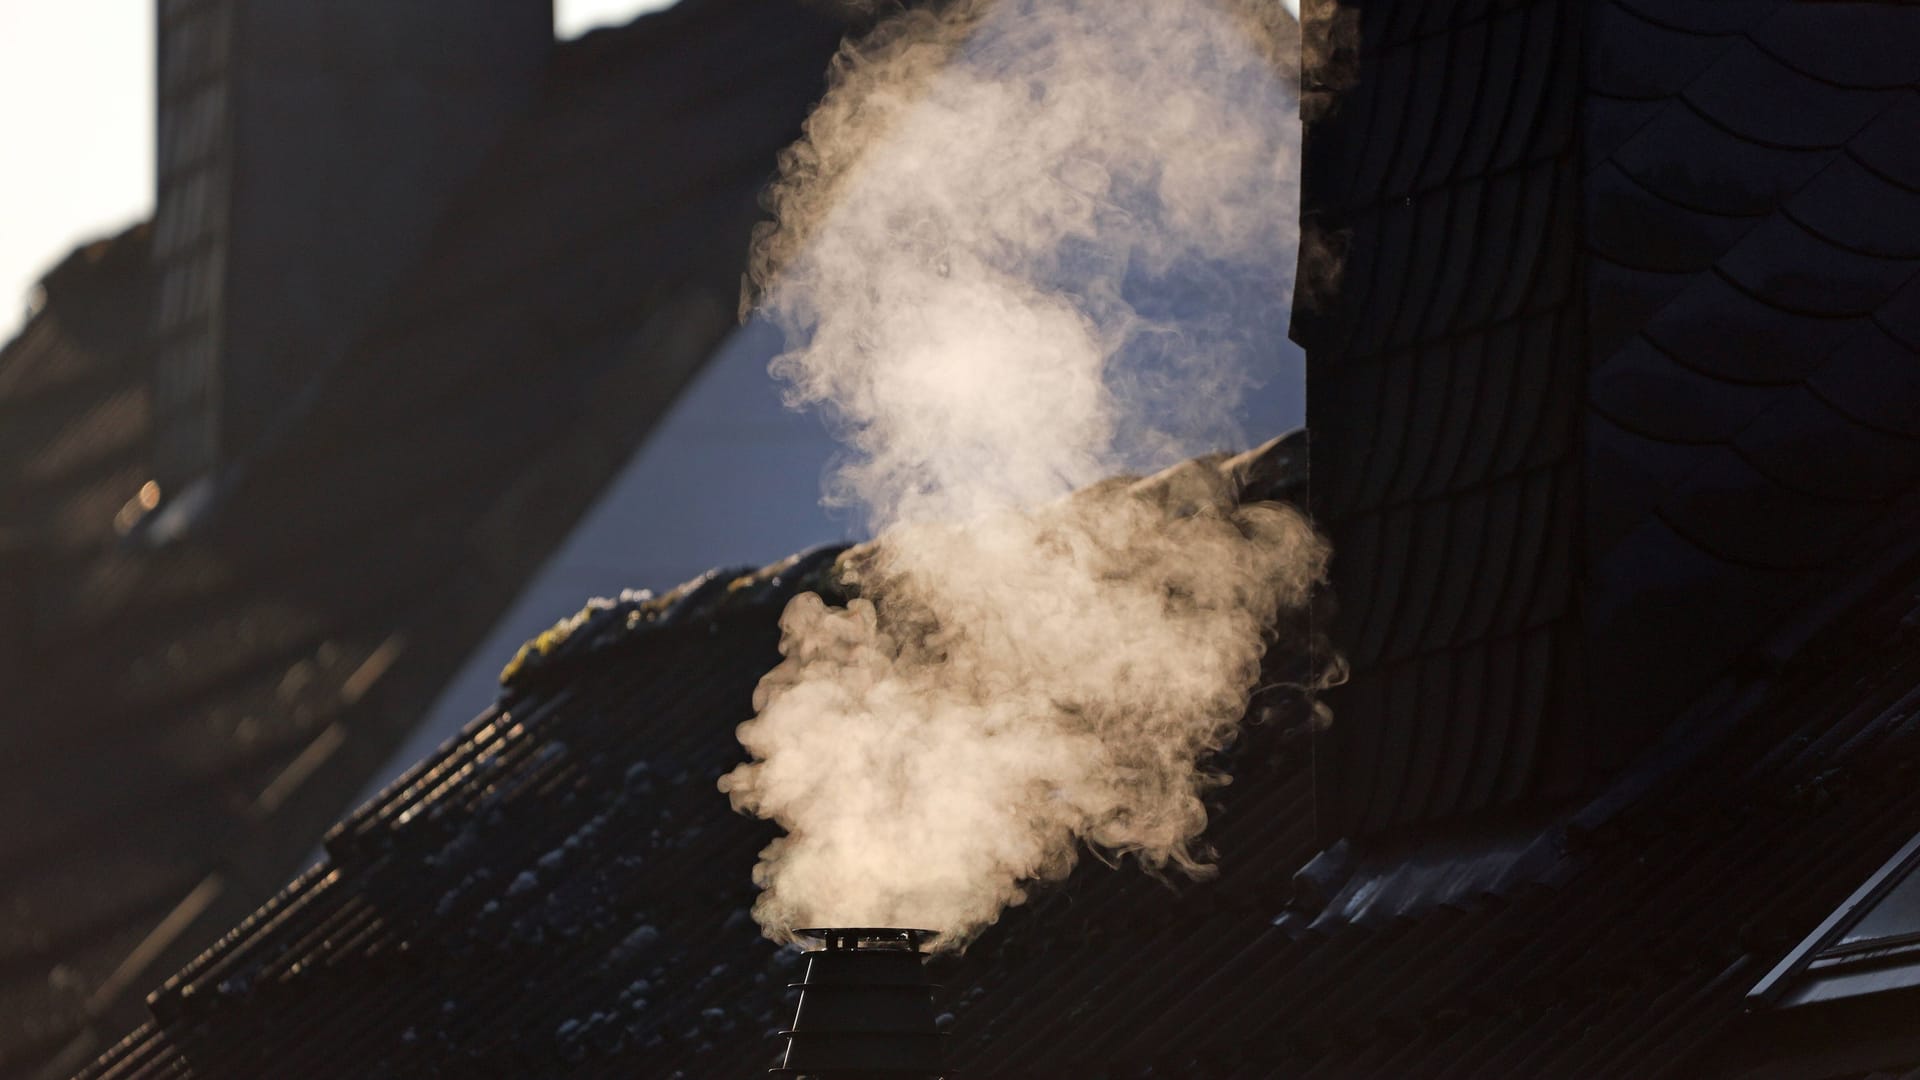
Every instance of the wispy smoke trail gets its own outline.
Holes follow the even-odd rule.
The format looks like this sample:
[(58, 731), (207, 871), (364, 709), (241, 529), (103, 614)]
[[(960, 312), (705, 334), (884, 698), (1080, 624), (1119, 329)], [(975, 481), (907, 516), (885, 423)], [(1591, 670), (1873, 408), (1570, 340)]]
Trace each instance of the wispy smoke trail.
[(755, 243), (760, 302), (801, 344), (774, 363), (795, 404), (823, 407), (850, 448), (830, 495), (865, 508), (883, 538), (846, 567), (860, 598), (840, 608), (803, 594), (782, 617), (784, 663), (764, 680), (740, 740), (754, 758), (721, 781), (736, 806), (779, 822), (789, 833), (762, 853), (757, 917), (773, 937), (806, 925), (924, 925), (958, 945), (1024, 897), (1028, 884), (1064, 875), (1083, 840), (1102, 853), (1198, 872), (1207, 754), (1232, 738), (1276, 616), (1301, 605), (1325, 566), (1326, 548), (1297, 512), (1275, 505), (1241, 506), (1219, 470), (1197, 464), (1137, 485), (1095, 482), (1232, 441), (1234, 408), (1272, 362), (1271, 332), (1288, 299), (1296, 210), (1296, 114), (1277, 4), (1201, 1), (999, 0), (901, 15), (837, 59), (830, 92), (787, 157), (775, 194), (777, 224)]

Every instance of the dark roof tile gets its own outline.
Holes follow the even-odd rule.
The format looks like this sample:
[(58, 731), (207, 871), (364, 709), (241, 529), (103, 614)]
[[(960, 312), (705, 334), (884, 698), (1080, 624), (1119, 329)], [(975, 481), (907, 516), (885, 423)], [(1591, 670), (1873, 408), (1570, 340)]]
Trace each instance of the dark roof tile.
[(1475, 764), (1494, 751), (1488, 713), (1490, 707), (1488, 671), (1490, 652), (1487, 648), (1477, 648), (1451, 660), (1449, 669), (1454, 675), (1454, 693), (1458, 699), (1460, 716), (1472, 718), (1473, 731), (1462, 740), (1467, 746), (1467, 752), (1447, 755), (1434, 771), (1431, 790), (1421, 804), (1411, 807), (1413, 815), (1428, 818), (1443, 816), (1451, 807), (1476, 805), (1476, 800), (1469, 797), (1467, 786)]
[(1417, 754), (1425, 726), (1418, 722), (1429, 702), (1423, 700), (1420, 684), (1421, 668), (1434, 660), (1425, 656), (1384, 669), (1376, 675), (1382, 685), (1384, 699), (1373, 751), (1369, 756), (1372, 766), (1365, 775), (1364, 802), (1367, 823), (1376, 829), (1398, 819), (1398, 804), (1409, 787), (1410, 772), (1435, 760), (1430, 748), (1423, 754)]
[(1857, 534), (1875, 519), (1879, 508), (1852, 503), (1836, 497), (1796, 491), (1776, 482), (1731, 452), (1715, 454), (1661, 503), (1661, 516), (1678, 532), (1722, 560), (1741, 565), (1767, 569), (1798, 570), (1821, 567), (1840, 557)]
[(1777, 393), (1776, 400), (1742, 431), (1733, 444), (1744, 458), (1776, 482), (1801, 493), (1839, 499), (1880, 500), (1895, 498), (1914, 488), (1920, 479), (1920, 439), (1890, 435), (1851, 422), (1807, 389), (1794, 388)]
[(1401, 354), (1379, 364), (1379, 396), (1376, 400), (1377, 437), (1366, 453), (1364, 471), (1355, 475), (1352, 504), (1357, 508), (1380, 506), (1387, 502), (1394, 476), (1403, 468), (1409, 451), (1417, 454), (1419, 449), (1408, 445), (1408, 432), (1412, 424), (1414, 398), (1411, 369), (1416, 356)]
[(1353, 178), (1350, 198), (1357, 203), (1383, 202), (1388, 200), (1387, 184), (1402, 153), (1402, 139), (1398, 137), (1417, 96), (1412, 78), (1418, 52), (1410, 48), (1389, 50), (1380, 60), (1379, 78), (1383, 87), (1400, 87), (1403, 92), (1397, 95), (1385, 92), (1369, 96), (1368, 130), (1380, 137), (1370, 137), (1355, 146), (1359, 153)]
[(1847, 89), (1798, 73), (1749, 43), (1730, 50), (1684, 90), (1683, 99), (1732, 133), (1762, 145), (1795, 148), (1832, 148), (1840, 146), (1869, 123), (1889, 103), (1886, 92)]
[(1578, 551), (1584, 529), (1584, 510), (1579, 497), (1584, 479), (1582, 466), (1574, 462), (1558, 462), (1539, 470), (1551, 480), (1549, 503), (1540, 511), (1547, 520), (1545, 541), (1527, 610), (1517, 618), (1521, 625), (1544, 626), (1551, 623), (1572, 604), (1570, 592), (1576, 587), (1576, 564), (1581, 558)]
[(1708, 121), (1697, 112), (1676, 102), (1659, 111), (1646, 125), (1605, 155), (1635, 180), (1667, 201), (1696, 211), (1727, 216), (1758, 215), (1772, 213), (1782, 201), (1832, 160), (1830, 152), (1769, 146), (1735, 134)]
[[(1418, 653), (1426, 628), (1433, 620), (1451, 556), (1449, 538), (1465, 543), (1466, 533), (1456, 530), (1453, 519), (1460, 510), (1451, 498), (1420, 502), (1413, 524), (1407, 556), (1408, 579), (1402, 594), (1410, 600), (1417, 598), (1417, 605), (1404, 605), (1388, 618), (1383, 629), (1382, 653), (1393, 658)], [(1416, 710), (1409, 715), (1423, 715)]]
[(1876, 325), (1868, 325), (1840, 345), (1807, 381), (1811, 389), (1855, 421), (1895, 434), (1920, 438), (1920, 365), (1914, 362), (1915, 347), (1892, 337)]
[(1492, 170), (1494, 153), (1500, 144), (1501, 131), (1511, 122), (1516, 109), (1516, 84), (1510, 73), (1513, 58), (1523, 46), (1529, 17), (1529, 8), (1521, 6), (1510, 6), (1492, 15), (1487, 24), (1487, 43), (1480, 53), (1484, 58), (1484, 93), (1475, 104), (1475, 114), (1468, 126), (1460, 162), (1452, 172), (1459, 177), (1484, 177)]
[(1653, 440), (1704, 445), (1728, 441), (1774, 400), (1774, 388), (1733, 384), (1709, 377), (1677, 363), (1642, 338), (1635, 338), (1597, 367), (1589, 383), (1591, 405), (1611, 421)]
[(1622, 723), (1646, 725), (1649, 712), (1678, 690), (1697, 686), (1696, 669), (1721, 670), (1745, 648), (1740, 636), (1728, 633), (1728, 627), (1770, 626), (1790, 596), (1791, 575), (1764, 567), (1733, 564), (1712, 553), (1697, 540), (1680, 535), (1657, 514), (1638, 519), (1627, 534), (1594, 557), (1590, 595), (1594, 641), (1605, 644), (1591, 652), (1590, 670), (1595, 710)]
[[(1476, 489), (1453, 498), (1446, 533), (1441, 542), (1447, 549), (1471, 552), (1466, 558), (1474, 560), (1475, 574), (1449, 573), (1440, 583), (1424, 623), (1420, 638), (1409, 651), (1428, 652), (1443, 650), (1448, 643), (1457, 640), (1475, 592), (1482, 582), (1492, 577), (1492, 565), (1486, 565), (1493, 556), (1494, 545), (1487, 543), (1492, 522), (1488, 521), (1492, 503), (1485, 491)], [(1463, 561), (1455, 557), (1449, 561)]]
[(1676, 360), (1706, 375), (1740, 383), (1777, 383), (1798, 381), (1817, 369), (1823, 357), (1858, 330), (1861, 320), (1811, 317), (1772, 306), (1716, 275), (1702, 275), (1644, 324), (1646, 337)]
[[(1522, 329), (1518, 323), (1501, 323), (1484, 332), (1467, 337), (1457, 348), (1478, 353), (1480, 378), (1476, 383), (1473, 422), (1477, 432), (1499, 424), (1515, 407), (1515, 388), (1519, 380), (1518, 369), (1528, 361), (1522, 352)], [(1467, 486), (1484, 483), (1497, 472), (1495, 460), (1501, 449), (1500, 439), (1472, 438), (1463, 448), (1459, 465), (1455, 468), (1448, 489), (1457, 490)]]
[(1484, 340), (1476, 335), (1460, 341), (1437, 346), (1435, 351), (1444, 352), (1448, 378), (1444, 393), (1446, 399), (1441, 430), (1429, 449), (1418, 494), (1432, 496), (1453, 490), (1461, 475), (1461, 464), (1474, 435), (1473, 418), (1481, 407), (1484, 375)]
[(1911, 189), (1920, 190), (1920, 139), (1913, 138), (1913, 132), (1920, 129), (1920, 91), (1895, 96), (1883, 112), (1847, 144), (1848, 152), (1877, 173)]
[(1455, 330), (1484, 327), (1498, 318), (1496, 310), (1516, 261), (1515, 254), (1518, 212), (1530, 186), (1537, 182), (1538, 168), (1494, 174), (1485, 179), (1475, 220), (1474, 259), (1471, 271), (1460, 291), (1457, 313), (1449, 325)]
[(1589, 419), (1587, 429), (1589, 483), (1608, 494), (1607, 500), (1590, 508), (1586, 529), (1588, 542), (1595, 552), (1608, 552), (1652, 515), (1674, 485), (1701, 467), (1719, 448), (1718, 441), (1702, 445), (1652, 438), (1612, 423), (1603, 411)]
[(1551, 391), (1556, 387), (1569, 388), (1578, 380), (1578, 372), (1554, 359), (1562, 354), (1556, 350), (1557, 313), (1549, 312), (1517, 324), (1518, 349), (1511, 395), (1505, 411), (1506, 424), (1501, 430), (1493, 467), (1501, 476), (1538, 468), (1548, 460), (1565, 459), (1566, 440), (1554, 445), (1555, 438), (1570, 440), (1573, 433), (1559, 421), (1571, 415), (1575, 399), (1556, 399)]
[(1451, 189), (1444, 251), (1440, 257), (1429, 304), (1416, 334), (1423, 339), (1438, 338), (1462, 327), (1467, 286), (1475, 276), (1475, 267), (1486, 251), (1484, 222), (1490, 217), (1486, 208), (1487, 186), (1483, 180), (1475, 178), (1458, 184)]
[(1864, 315), (1877, 309), (1914, 276), (1920, 261), (1862, 254), (1825, 240), (1783, 215), (1770, 218), (1747, 233), (1719, 264), (1722, 272), (1739, 287), (1767, 303), (1788, 312), (1825, 318)]
[(1478, 579), (1462, 623), (1460, 641), (1477, 641), (1506, 629), (1496, 621), (1503, 593), (1511, 577), (1520, 533), (1525, 483), (1520, 477), (1503, 477), (1483, 486), (1487, 501), (1483, 532), (1479, 539), (1479, 565), (1488, 572)]
[(1412, 256), (1408, 263), (1408, 279), (1405, 284), (1406, 302), (1391, 321), (1385, 337), (1389, 347), (1402, 347), (1420, 339), (1425, 327), (1434, 321), (1429, 317), (1438, 304), (1436, 298), (1441, 289), (1441, 269), (1451, 243), (1471, 243), (1469, 236), (1453, 234), (1450, 208), (1457, 195), (1452, 188), (1442, 188), (1419, 197), (1424, 204), (1412, 216), (1415, 227)]
[(1637, 269), (1619, 264), (1607, 259), (1596, 251), (1587, 266), (1587, 287), (1590, 300), (1588, 334), (1591, 354), (1600, 363), (1623, 348), (1631, 348), (1647, 320), (1683, 293), (1702, 275)]
[(1427, 188), (1447, 175), (1445, 167), (1433, 167), (1431, 149), (1439, 119), (1450, 110), (1462, 109), (1466, 103), (1458, 98), (1460, 82), (1451, 49), (1452, 34), (1422, 38), (1409, 46), (1411, 68), (1408, 73), (1410, 96), (1394, 148), (1393, 167), (1383, 179), (1383, 197), (1393, 198)]
[(1471, 406), (1472, 399), (1451, 392), (1454, 351), (1443, 344), (1419, 350), (1401, 369), (1406, 373), (1399, 378), (1406, 383), (1412, 406), (1404, 442), (1409, 452), (1401, 455), (1385, 497), (1388, 501), (1401, 501), (1432, 492), (1435, 487), (1427, 480), (1434, 462), (1434, 451), (1441, 443), (1443, 433), (1448, 426), (1461, 426), (1452, 413), (1462, 405)]
[(1584, 103), (1583, 120), (1589, 161), (1599, 162), (1612, 156), (1658, 118), (1684, 107), (1666, 99), (1641, 99), (1615, 98), (1596, 93), (1588, 95)]
[(1458, 33), (1447, 36), (1450, 57), (1439, 98), (1445, 106), (1438, 108), (1425, 162), (1418, 175), (1429, 183), (1460, 179), (1470, 135), (1494, 93), (1485, 63), (1486, 52), (1493, 27), (1492, 21), (1481, 20), (1465, 26)]
[[(1409, 274), (1415, 255), (1414, 245), (1418, 220), (1412, 200), (1397, 200), (1383, 207), (1356, 230), (1356, 242), (1364, 237), (1366, 258), (1357, 264), (1365, 270), (1364, 281), (1358, 283), (1362, 295), (1397, 295), (1412, 285)], [(1390, 347), (1391, 318), (1383, 318), (1358, 324), (1350, 348), (1354, 355), (1365, 357), (1384, 352)], [(1432, 204), (1430, 195), (1419, 201), (1423, 206)]]
[[(1413, 726), (1415, 750), (1412, 767), (1405, 782), (1390, 789), (1394, 794), (1388, 813), (1399, 819), (1414, 820), (1458, 804), (1458, 792), (1448, 785), (1456, 761), (1468, 755), (1449, 753), (1446, 743), (1461, 738), (1458, 732), (1440, 733), (1430, 726)], [(1428, 652), (1416, 661), (1415, 698), (1409, 716), (1431, 715), (1436, 710), (1465, 704), (1464, 682), (1454, 658), (1444, 652)]]
[(1555, 265), (1564, 261), (1566, 230), (1557, 227), (1572, 224), (1567, 218), (1554, 218), (1554, 210), (1566, 208), (1572, 180), (1571, 169), (1564, 163), (1548, 159), (1524, 170), (1518, 200), (1513, 206), (1511, 262), (1499, 297), (1491, 312), (1492, 319), (1503, 320), (1534, 311), (1565, 298), (1552, 295), (1554, 285), (1565, 282)]
[(1781, 4), (1783, 0), (1612, 0), (1633, 12), (1650, 24), (1698, 35), (1724, 35), (1741, 33), (1760, 22)]
[(1901, 3), (1854, 3), (1815, 5), (1787, 2), (1749, 30), (1749, 37), (1761, 48), (1801, 73), (1837, 86), (1871, 88), (1910, 87), (1920, 83), (1920, 57), (1908, 46), (1920, 36), (1920, 9)]
[[(1339, 380), (1329, 380), (1324, 387), (1324, 401), (1337, 408), (1359, 410), (1353, 415), (1377, 415), (1379, 402), (1397, 368), (1388, 360), (1356, 360)], [(1369, 445), (1336, 443), (1316, 448), (1314, 452), (1314, 467), (1322, 482), (1342, 485), (1343, 490), (1355, 490), (1362, 479), (1366, 461), (1373, 451)]]
[(1524, 713), (1522, 701), (1521, 635), (1508, 634), (1475, 643), (1467, 657), (1484, 653), (1487, 688), (1482, 698), (1484, 709), (1473, 721), (1478, 734), (1470, 743), (1480, 751), (1472, 756), (1465, 780), (1449, 810), (1495, 805), (1504, 780), (1513, 772), (1508, 766), (1519, 730), (1531, 724), (1531, 718)]
[[(1377, 511), (1354, 514), (1346, 531), (1347, 543), (1333, 559), (1346, 559), (1362, 566), (1383, 567), (1388, 541), (1386, 514)], [(1378, 573), (1354, 573), (1336, 595), (1340, 604), (1349, 608), (1366, 610), (1372, 607), (1383, 583)]]
[[(1403, 49), (1418, 34), (1421, 12), (1404, 5), (1381, 5), (1364, 9), (1360, 48), (1364, 54), (1379, 55)], [(1449, 0), (1441, 0), (1440, 6), (1445, 6)]]
[(1550, 77), (1557, 68), (1573, 61), (1576, 35), (1566, 31), (1562, 21), (1579, 19), (1585, 7), (1560, 0), (1539, 0), (1526, 6), (1525, 38), (1510, 77), (1515, 81), (1502, 129), (1501, 141), (1488, 164), (1497, 171), (1563, 151), (1571, 139), (1571, 126), (1554, 113), (1562, 91), (1570, 90), (1569, 81)]
[(1650, 20), (1615, 0), (1600, 0), (1595, 5), (1588, 37), (1590, 81), (1589, 90), (1613, 99), (1662, 100), (1679, 93), (1731, 46), (1730, 38), (1716, 34), (1704, 34), (1675, 26), (1669, 27)]
[(1384, 658), (1387, 641), (1399, 615), (1409, 607), (1408, 582), (1414, 572), (1412, 555), (1416, 544), (1431, 539), (1422, 527), (1425, 523), (1421, 504), (1399, 504), (1389, 508), (1382, 514), (1380, 560), (1372, 567), (1378, 574), (1362, 621), (1357, 621), (1343, 651), (1355, 665), (1369, 664)]
[(1564, 478), (1555, 467), (1532, 469), (1520, 475), (1521, 499), (1514, 524), (1515, 540), (1509, 554), (1508, 572), (1502, 585), (1500, 603), (1494, 622), (1495, 633), (1507, 633), (1540, 622), (1531, 602), (1555, 557), (1554, 550), (1576, 543), (1576, 536), (1561, 532), (1562, 519), (1555, 511), (1556, 504), (1570, 498), (1574, 493), (1564, 487)]
[(1908, 278), (1903, 286), (1874, 312), (1874, 323), (1913, 349), (1920, 350), (1920, 273)]
[(1586, 174), (1586, 196), (1590, 210), (1605, 227), (1595, 229), (1590, 239), (1595, 253), (1618, 265), (1640, 271), (1680, 273), (1710, 269), (1754, 224), (1753, 219), (1698, 212), (1670, 201), (1638, 182), (1612, 162), (1603, 162)]
[(1920, 236), (1905, 228), (1889, 227), (1889, 222), (1920, 220), (1920, 193), (1884, 179), (1849, 156), (1841, 156), (1785, 202), (1784, 209), (1795, 221), (1824, 240), (1859, 254), (1895, 258), (1920, 259)]

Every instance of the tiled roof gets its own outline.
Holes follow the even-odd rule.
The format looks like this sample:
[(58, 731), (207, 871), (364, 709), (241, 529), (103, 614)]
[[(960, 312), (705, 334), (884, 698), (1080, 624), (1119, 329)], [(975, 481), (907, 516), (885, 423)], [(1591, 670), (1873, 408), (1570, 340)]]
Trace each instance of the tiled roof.
[[(1292, 875), (1315, 851), (1309, 741), (1290, 702), (1265, 698), (1223, 762), (1235, 781), (1210, 798), (1217, 879), (1169, 883), (1092, 861), (1007, 916), (962, 957), (937, 961), (957, 1073), (971, 1077), (1714, 1076), (1748, 988), (1908, 837), (1920, 817), (1919, 562), (1875, 579), (1875, 597), (1766, 682), (1737, 685), (1699, 703), (1693, 733), (1559, 838), (1544, 881), (1469, 895), (1413, 918), (1382, 913), (1320, 930), (1288, 917)], [(748, 1076), (773, 1060), (795, 956), (762, 940), (749, 915), (752, 863), (770, 828), (731, 811), (712, 783), (741, 756), (731, 729), (748, 715), (755, 680), (776, 661), (776, 617), (790, 594), (831, 581), (831, 550), (753, 575), (716, 575), (673, 597), (605, 606), (515, 678), (499, 706), (329, 837), (329, 856), (153, 997), (155, 1020), (115, 1048), (87, 1077), (302, 1075)]]
[(74, 1068), (142, 1014), (138, 996), (276, 890), (372, 775), (531, 570), (567, 530), (734, 321), (740, 270), (761, 187), (818, 92), (843, 24), (804, 5), (747, 0), (688, 0), (669, 12), (557, 47), (541, 98), (450, 207), (424, 257), (377, 323), (314, 393), (303, 416), (239, 465), (207, 530), (164, 550), (121, 541), (112, 522), (150, 474), (144, 229), (78, 254), (49, 281), (47, 305), (0, 358), (0, 529), (0, 596), (31, 595), (24, 621), (10, 604), (0, 625), (11, 718), (0, 740), (0, 876), (7, 882), (0, 940), (0, 1077), (33, 1075), (58, 1052)]

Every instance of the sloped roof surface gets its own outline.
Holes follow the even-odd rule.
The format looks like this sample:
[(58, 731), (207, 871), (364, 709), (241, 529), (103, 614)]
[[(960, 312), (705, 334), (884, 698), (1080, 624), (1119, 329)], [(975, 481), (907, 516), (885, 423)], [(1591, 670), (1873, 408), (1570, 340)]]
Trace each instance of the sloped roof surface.
[(63, 1047), (77, 1066), (142, 1014), (137, 997), (277, 889), (411, 725), (436, 689), (733, 323), (739, 271), (760, 188), (821, 88), (842, 24), (797, 4), (742, 0), (688, 0), (669, 12), (557, 47), (539, 101), (449, 208), (426, 255), (375, 326), (313, 393), (304, 414), (236, 468), (208, 530), (163, 551), (119, 540), (112, 522), (149, 472), (144, 229), (79, 254), (49, 282), (47, 305), (0, 359), (0, 479), (0, 588), (31, 601), (4, 610), (9, 727), (0, 740), (0, 878), (7, 882), (0, 934), (0, 1076), (30, 1076)]
[[(1321, 932), (1288, 918), (1292, 874), (1315, 852), (1309, 746), (1294, 701), (1265, 697), (1225, 763), (1235, 780), (1211, 799), (1217, 880), (1165, 883), (1093, 861), (1008, 916), (963, 957), (935, 962), (953, 1037), (951, 1062), (963, 1076), (1717, 1076), (1747, 989), (1904, 840), (1919, 820), (1920, 564), (1878, 581), (1878, 595), (1771, 680), (1701, 703), (1694, 740), (1630, 779), (1640, 797), (1559, 836), (1557, 864), (1543, 883), (1468, 898), (1412, 918), (1381, 913)], [(831, 550), (757, 574), (716, 576), (660, 601), (628, 601), (596, 611), (519, 673), (502, 703), (329, 838), (329, 856), (153, 997), (155, 1018), (88, 1071), (87, 1077), (306, 1075), (746, 1076), (769, 1064), (790, 1011), (795, 955), (762, 941), (748, 914), (754, 853), (772, 834), (765, 824), (732, 813), (712, 782), (741, 756), (731, 729), (750, 714), (753, 683), (777, 660), (775, 619), (789, 595), (827, 581)]]

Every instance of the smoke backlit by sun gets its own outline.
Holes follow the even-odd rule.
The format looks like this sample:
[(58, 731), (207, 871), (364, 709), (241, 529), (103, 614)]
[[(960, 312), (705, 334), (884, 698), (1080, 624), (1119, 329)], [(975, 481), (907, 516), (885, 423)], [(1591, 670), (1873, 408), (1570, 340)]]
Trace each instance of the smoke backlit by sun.
[(1199, 874), (1208, 754), (1232, 738), (1277, 615), (1304, 604), (1328, 557), (1324, 543), (1292, 508), (1239, 504), (1218, 472), (1196, 464), (1138, 484), (1099, 482), (1236, 442), (1235, 407), (1273, 363), (1273, 343), (1249, 331), (1245, 311), (1285, 311), (1297, 219), (1297, 116), (1288, 59), (1274, 44), (1274, 4), (1173, 0), (1148, 4), (1006, 0), (905, 13), (840, 55), (829, 93), (783, 161), (773, 224), (755, 244), (758, 304), (786, 327), (792, 349), (774, 363), (794, 405), (823, 409), (849, 449), (828, 497), (863, 509), (881, 538), (846, 567), (859, 598), (841, 608), (802, 594), (783, 616), (785, 662), (766, 678), (740, 740), (753, 758), (721, 781), (736, 806), (776, 821), (788, 832), (761, 855), (757, 916), (772, 937), (805, 925), (927, 925), (960, 945), (1038, 882), (1066, 874), (1081, 847)]

